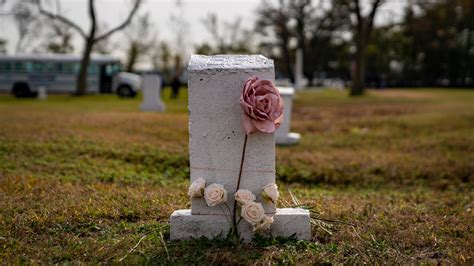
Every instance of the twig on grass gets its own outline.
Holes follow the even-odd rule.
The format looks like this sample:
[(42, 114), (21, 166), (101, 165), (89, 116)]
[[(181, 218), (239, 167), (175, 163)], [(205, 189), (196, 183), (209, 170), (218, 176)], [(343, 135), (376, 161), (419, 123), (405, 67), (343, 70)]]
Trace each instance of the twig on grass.
[(330, 235), (333, 235), (333, 232), (330, 230), (333, 228), (333, 224), (330, 223), (337, 223), (347, 225), (354, 227), (354, 225), (353, 224), (337, 220), (332, 219), (320, 218), (312, 207), (301, 203), (297, 197), (288, 189), (288, 191), (292, 200), (292, 204), (291, 204), (284, 200), (282, 200), (284, 206), (286, 207), (297, 208), (301, 208), (306, 209), (310, 211), (310, 221), (312, 225), (317, 226)]
[[(147, 234), (146, 234), (142, 236), (135, 246), (130, 249), (127, 254), (126, 254), (117, 262), (121, 262), (130, 254), (138, 247), (142, 240), (146, 238), (149, 235)], [(166, 245), (165, 248), (166, 250)], [(161, 235), (161, 232), (160, 233)]]
[(161, 241), (165, 249), (165, 253), (166, 251), (168, 262), (170, 259), (170, 258), (166, 243), (164, 240), (164, 238), (162, 233), (161, 231), (159, 232)]

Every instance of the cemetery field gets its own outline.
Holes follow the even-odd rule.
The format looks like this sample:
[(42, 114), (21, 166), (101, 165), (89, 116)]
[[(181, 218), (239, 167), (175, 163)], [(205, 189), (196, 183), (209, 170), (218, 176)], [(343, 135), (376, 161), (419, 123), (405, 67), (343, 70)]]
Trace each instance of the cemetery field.
[(188, 176), (188, 127), (186, 90), (176, 101), (166, 100), (166, 113), (143, 113), (139, 111), (140, 97), (130, 100), (108, 95), (78, 97), (64, 96), (51, 96), (45, 101), (30, 99), (16, 99), (9, 95), (0, 95), (0, 263), (58, 263), (73, 262), (96, 263), (203, 263), (255, 263), (308, 264), (318, 262), (359, 263), (435, 263), (474, 264), (474, 91), (460, 90), (423, 89), (373, 91), (360, 98), (349, 98), (345, 92), (312, 90), (297, 93), (292, 118), (292, 131), (302, 134), (301, 144), (294, 146), (277, 148), (277, 180), (282, 198), (279, 206), (292, 205), (289, 190), (314, 213), (313, 241), (257, 238), (253, 243), (236, 246), (232, 241), (218, 240), (169, 241), (169, 217), (174, 209), (190, 208), (187, 196)]

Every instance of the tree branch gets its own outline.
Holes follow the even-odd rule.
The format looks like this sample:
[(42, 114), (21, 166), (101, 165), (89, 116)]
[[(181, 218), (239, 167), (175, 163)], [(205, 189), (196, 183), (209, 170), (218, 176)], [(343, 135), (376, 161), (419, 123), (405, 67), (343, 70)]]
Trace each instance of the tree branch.
[(368, 41), (369, 36), (370, 36), (373, 25), (376, 12), (379, 6), (382, 4), (383, 0), (375, 0), (373, 3), (372, 8), (367, 20), (366, 38)]
[(355, 4), (355, 11), (357, 19), (359, 25), (363, 23), (362, 21), (362, 17), (359, 3), (359, 0), (354, 0)]
[(83, 29), (78, 25), (72, 21), (65, 17), (59, 14), (55, 14), (51, 12), (46, 10), (43, 8), (41, 0), (38, 0), (37, 3), (38, 8), (40, 13), (41, 14), (53, 20), (56, 20), (61, 22), (69, 26), (77, 31), (83, 38), (87, 38), (87, 36)]
[(94, 39), (95, 42), (97, 42), (108, 37), (118, 31), (126, 27), (130, 22), (132, 18), (138, 9), (142, 1), (143, 0), (135, 0), (135, 3), (127, 18), (123, 23), (112, 29), (100, 36)]
[(94, 40), (95, 36), (96, 26), (97, 22), (96, 21), (95, 9), (94, 4), (94, 0), (89, 0), (89, 14), (91, 21), (91, 27), (89, 35), (88, 39), (89, 38), (92, 40)]
[(383, 1), (384, 0), (375, 0), (373, 3), (372, 9), (368, 18), (368, 27), (370, 30), (373, 26), (374, 19), (376, 12), (376, 11)]

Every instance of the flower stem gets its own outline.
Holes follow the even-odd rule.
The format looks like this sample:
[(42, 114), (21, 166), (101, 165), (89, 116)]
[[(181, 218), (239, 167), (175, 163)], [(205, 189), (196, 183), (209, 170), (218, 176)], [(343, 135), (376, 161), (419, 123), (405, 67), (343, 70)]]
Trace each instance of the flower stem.
[[(246, 147), (248, 136), (246, 133), (244, 141), (242, 154), (240, 166), (238, 179), (237, 184), (236, 191), (238, 191), (240, 187), (242, 173), (245, 156)], [(233, 217), (233, 224), (235, 233), (238, 238), (237, 219), (237, 201), (234, 200)]]

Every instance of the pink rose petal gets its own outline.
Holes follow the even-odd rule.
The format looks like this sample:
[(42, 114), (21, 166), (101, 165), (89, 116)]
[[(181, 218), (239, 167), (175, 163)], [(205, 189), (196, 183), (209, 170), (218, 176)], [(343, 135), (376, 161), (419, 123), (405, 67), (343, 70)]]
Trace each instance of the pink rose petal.
[(264, 132), (267, 133), (271, 133), (275, 131), (276, 130), (275, 123), (271, 121), (267, 120), (252, 120), (253, 125), (258, 129), (258, 131)]
[(258, 131), (257, 130), (257, 129), (252, 122), (252, 120), (245, 114), (243, 114), (242, 117), (242, 122), (243, 128), (247, 135), (248, 134)]

